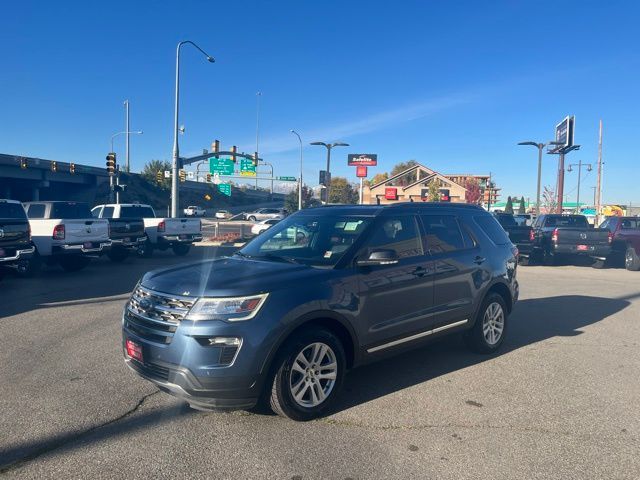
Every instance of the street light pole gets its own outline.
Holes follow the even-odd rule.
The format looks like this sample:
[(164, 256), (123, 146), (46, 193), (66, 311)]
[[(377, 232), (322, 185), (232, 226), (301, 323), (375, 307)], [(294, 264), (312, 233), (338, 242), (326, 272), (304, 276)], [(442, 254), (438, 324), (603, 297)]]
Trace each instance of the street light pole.
[(310, 144), (316, 146), (320, 145), (326, 147), (327, 151), (327, 155), (326, 170), (327, 174), (326, 181), (327, 185), (325, 185), (326, 189), (326, 202), (324, 203), (329, 203), (329, 196), (331, 183), (330, 176), (330, 167), (331, 151), (333, 147), (340, 146), (349, 146), (349, 144), (341, 142), (328, 143), (322, 142), (313, 142)]
[(130, 136), (129, 113), (129, 101), (125, 99), (124, 103), (125, 109), (125, 130), (126, 134), (125, 141), (125, 169), (126, 173), (130, 173)]
[(577, 164), (570, 164), (567, 171), (571, 172), (573, 166), (578, 166), (578, 171), (577, 192), (576, 209), (576, 213), (580, 213), (580, 197), (581, 175), (581, 169), (583, 165), (587, 166), (589, 173), (592, 169), (592, 163), (585, 164), (580, 159)]
[[(256, 162), (259, 162), (259, 153), (258, 155), (259, 149), (259, 124), (260, 106), (260, 102), (261, 92), (257, 92), (256, 95), (256, 158)], [(255, 189), (258, 190), (258, 176), (256, 172), (255, 183)]]
[(527, 141), (525, 142), (519, 142), (518, 145), (522, 145), (535, 146), (538, 150), (538, 160), (537, 183), (536, 206), (536, 215), (539, 216), (540, 214), (540, 206), (541, 184), (541, 179), (542, 157), (543, 149), (548, 145), (554, 145), (559, 143), (557, 142), (539, 143), (531, 141)]
[[(143, 131), (132, 131), (127, 130), (125, 131), (117, 132), (111, 136), (111, 148), (110, 152), (114, 152), (114, 140), (117, 136), (125, 134), (128, 137), (132, 133), (140, 135), (143, 134)], [(113, 202), (114, 180), (114, 175), (110, 175), (110, 202)], [(126, 149), (126, 165), (129, 166), (128, 155), (128, 143)], [(118, 180), (119, 174), (119, 169), (116, 165), (117, 171), (116, 175), (116, 180)], [(115, 202), (119, 204), (119, 200)], [(118, 195), (115, 197), (119, 199)], [(127, 123), (128, 126), (128, 120)], [(116, 183), (119, 184), (119, 182)]]
[(179, 185), (178, 181), (179, 159), (179, 147), (178, 143), (179, 125), (179, 75), (180, 53), (182, 45), (186, 44), (190, 44), (200, 51), (207, 59), (211, 63), (216, 62), (213, 58), (192, 41), (182, 41), (177, 44), (176, 53), (175, 84), (174, 126), (174, 136), (172, 162), (171, 201), (171, 217), (175, 219), (178, 215), (179, 203)]
[(299, 141), (300, 147), (300, 168), (298, 196), (298, 209), (302, 211), (302, 198), (303, 176), (303, 146), (302, 141), (300, 136), (294, 129), (290, 130), (292, 134), (296, 135)]

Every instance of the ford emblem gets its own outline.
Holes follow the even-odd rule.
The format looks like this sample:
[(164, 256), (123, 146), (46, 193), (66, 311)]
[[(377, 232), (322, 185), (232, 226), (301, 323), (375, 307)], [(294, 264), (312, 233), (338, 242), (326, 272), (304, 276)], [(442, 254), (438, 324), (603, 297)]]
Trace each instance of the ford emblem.
[(152, 306), (152, 305), (151, 301), (145, 298), (139, 301), (139, 304), (140, 308), (146, 311), (150, 309)]
[(585, 233), (580, 233), (580, 237), (581, 239), (585, 239), (587, 238), (587, 234)]

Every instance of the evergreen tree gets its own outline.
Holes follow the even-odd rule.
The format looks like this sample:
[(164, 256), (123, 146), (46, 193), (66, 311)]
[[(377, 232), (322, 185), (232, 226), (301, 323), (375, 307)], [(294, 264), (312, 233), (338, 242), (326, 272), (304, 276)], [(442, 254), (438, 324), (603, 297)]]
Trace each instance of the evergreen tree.
[(512, 214), (514, 213), (513, 206), (513, 202), (511, 196), (509, 196), (507, 200), (507, 201), (504, 212), (508, 214)]
[(518, 210), (518, 214), (525, 214), (526, 212), (525, 204), (525, 200), (523, 196), (520, 201), (520, 204)]

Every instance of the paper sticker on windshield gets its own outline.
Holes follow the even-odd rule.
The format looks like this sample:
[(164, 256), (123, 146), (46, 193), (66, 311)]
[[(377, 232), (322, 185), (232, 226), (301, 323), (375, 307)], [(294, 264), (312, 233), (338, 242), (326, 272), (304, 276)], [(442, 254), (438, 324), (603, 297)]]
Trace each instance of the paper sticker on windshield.
[(332, 251), (326, 251), (324, 254), (324, 258), (327, 259), (329, 259), (332, 255)]
[(358, 227), (362, 222), (360, 221), (357, 221), (353, 222), (347, 222), (344, 227), (344, 231), (356, 231)]

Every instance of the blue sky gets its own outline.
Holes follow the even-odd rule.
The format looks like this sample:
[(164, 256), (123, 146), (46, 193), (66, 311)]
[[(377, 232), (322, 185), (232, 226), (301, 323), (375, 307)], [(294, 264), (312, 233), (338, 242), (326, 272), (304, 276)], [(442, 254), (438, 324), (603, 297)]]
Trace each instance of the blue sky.
[[(298, 143), (289, 130), (295, 128), (306, 142), (341, 140), (352, 147), (334, 150), (331, 173), (355, 179), (354, 168), (346, 166), (346, 153), (378, 153), (380, 165), (369, 173), (388, 170), (397, 162), (415, 159), (443, 173), (492, 173), (505, 194), (535, 196), (536, 156), (533, 147), (516, 147), (518, 140), (552, 140), (555, 124), (567, 114), (576, 115), (576, 141), (582, 148), (566, 157), (571, 162), (597, 160), (598, 120), (604, 120), (604, 201), (640, 203), (637, 148), (640, 104), (639, 4), (635, 2), (557, 1), (448, 2), (306, 1), (44, 2), (23, 1), (3, 4), (0, 37), (0, 152), (103, 166), (111, 135), (124, 129), (123, 100), (131, 101), (131, 128), (144, 130), (144, 135), (132, 137), (132, 165), (138, 171), (148, 159), (167, 159), (171, 157), (175, 45), (182, 39), (194, 40), (217, 60), (209, 65), (195, 49), (183, 48), (181, 70), (181, 122), (187, 130), (181, 138), (181, 155), (198, 154), (217, 137), (225, 148), (233, 144), (248, 152), (255, 150), (256, 92), (261, 91), (261, 154), (274, 165), (276, 175), (298, 175)], [(305, 178), (314, 185), (326, 158), (324, 149), (305, 146)], [(546, 155), (542, 183), (554, 186), (558, 157)], [(590, 198), (596, 172), (583, 174), (582, 198)], [(565, 191), (575, 200), (576, 171), (567, 174)], [(122, 136), (115, 150), (124, 158)]]

